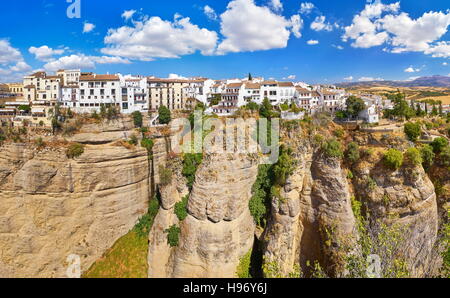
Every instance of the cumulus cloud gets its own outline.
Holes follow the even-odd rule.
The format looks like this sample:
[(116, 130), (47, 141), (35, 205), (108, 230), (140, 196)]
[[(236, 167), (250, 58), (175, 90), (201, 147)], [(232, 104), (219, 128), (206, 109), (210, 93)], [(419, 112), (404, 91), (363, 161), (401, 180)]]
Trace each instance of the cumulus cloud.
[(299, 38), (302, 36), (301, 31), (303, 27), (303, 21), (300, 16), (301, 15), (293, 15), (290, 20), (291, 26), (291, 30), (295, 37)]
[(35, 46), (30, 47), (28, 51), (35, 56), (36, 60), (43, 61), (47, 62), (53, 59), (53, 56), (57, 55), (61, 55), (63, 54), (65, 50), (63, 49), (53, 49), (47, 46), (48, 45), (44, 45), (40, 47), (33, 47)]
[(207, 5), (205, 5), (203, 9), (205, 15), (211, 20), (217, 20), (217, 15), (214, 9)]
[(345, 32), (342, 38), (345, 41), (352, 40), (352, 46), (356, 48), (367, 48), (381, 45), (386, 43), (391, 46), (384, 50), (392, 53), (415, 52), (421, 52), (436, 57), (450, 57), (450, 42), (438, 40), (447, 33), (447, 29), (450, 24), (450, 11), (445, 12), (434, 12), (432, 11), (425, 13), (417, 19), (412, 19), (406, 12), (400, 12), (400, 2), (387, 5), (377, 1), (365, 6), (364, 10), (354, 16), (352, 25), (345, 27)]
[(257, 6), (253, 0), (233, 0), (228, 4), (227, 9), (221, 16), (221, 32), (225, 39), (219, 44), (217, 54), (225, 54), (231, 52), (266, 50), (286, 47), (290, 36), (291, 30), (296, 37), (301, 37), (300, 31), (302, 24), (300, 16), (296, 16), (288, 20), (282, 16), (275, 13), (265, 6)]
[(324, 16), (317, 16), (314, 21), (311, 23), (310, 28), (315, 31), (332, 31), (333, 29), (333, 25), (329, 24), (331, 23), (326, 22), (326, 17)]
[(0, 38), (0, 64), (9, 64), (9, 63), (18, 61), (19, 60), (23, 60), (22, 55), (19, 50), (12, 47), (9, 41), (4, 39), (2, 41)]
[(210, 55), (214, 53), (218, 38), (216, 32), (201, 28), (190, 22), (190, 19), (175, 15), (174, 20), (170, 21), (163, 20), (159, 17), (144, 18), (143, 21), (134, 22), (132, 26), (125, 26), (115, 29), (109, 29), (104, 41), (107, 46), (100, 51), (108, 55), (117, 56), (145, 61), (150, 61), (156, 58), (177, 58), (183, 55), (192, 54), (199, 50), (203, 55)]
[(4, 39), (0, 39), (0, 82), (8, 82), (17, 81), (21, 80), (27, 71), (31, 70), (31, 67), (25, 62), (21, 52), (10, 44), (9, 40)]
[(136, 12), (136, 10), (125, 10), (122, 14), (121, 16), (126, 20), (127, 20), (131, 19)]
[(308, 14), (312, 12), (312, 11), (315, 7), (313, 3), (307, 2), (305, 2), (300, 4), (300, 13), (304, 14)]
[(270, 5), (274, 11), (279, 12), (281, 12), (283, 9), (283, 3), (282, 5), (281, 0), (271, 0)]
[(91, 23), (85, 22), (83, 28), (83, 33), (88, 33), (92, 31), (93, 31), (96, 26), (95, 25)]
[(104, 56), (89, 56), (82, 54), (75, 55), (65, 56), (53, 61), (49, 62), (44, 65), (44, 69), (48, 71), (56, 71), (60, 69), (94, 69), (96, 66), (96, 64), (127, 64), (132, 63), (128, 60), (123, 58), (118, 57)]
[(315, 45), (319, 44), (319, 41), (315, 40), (308, 40), (307, 43), (309, 45)]
[(362, 77), (357, 80), (361, 82), (376, 81), (382, 81), (385, 79), (380, 78), (366, 77)]
[(296, 75), (290, 75), (281, 79), (285, 80), (295, 80), (296, 79)]
[(449, 64), (447, 62), (443, 62), (442, 64), (443, 66), (447, 66)]
[(344, 80), (347, 81), (353, 81), (354, 77), (353, 79), (353, 76), (348, 76), (350, 77), (345, 77)]
[(172, 73), (170, 74), (169, 74), (168, 78), (171, 79), (187, 79), (186, 77), (176, 74)]
[(422, 70), (419, 68), (415, 68), (411, 66), (407, 68), (403, 71), (409, 73), (419, 72)]

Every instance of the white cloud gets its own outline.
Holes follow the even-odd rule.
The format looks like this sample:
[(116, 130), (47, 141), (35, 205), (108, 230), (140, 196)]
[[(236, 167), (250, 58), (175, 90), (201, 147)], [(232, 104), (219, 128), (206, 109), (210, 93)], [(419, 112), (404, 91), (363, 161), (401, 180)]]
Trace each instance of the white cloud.
[(0, 39), (0, 82), (7, 82), (20, 81), (27, 71), (31, 70), (31, 67), (25, 62), (23, 57), (20, 51), (12, 46), (8, 40), (4, 39)]
[(362, 77), (357, 80), (361, 82), (376, 81), (384, 81), (384, 79), (380, 78), (366, 77)]
[(36, 59), (40, 61), (44, 61), (47, 62), (53, 59), (53, 56), (57, 55), (61, 55), (63, 54), (65, 50), (63, 49), (53, 49), (49, 47), (46, 45), (39, 47), (35, 47), (33, 46), (29, 48), (29, 53), (34, 54)]
[(442, 64), (443, 66), (447, 66), (449, 64), (447, 62), (443, 62)]
[(180, 75), (171, 73), (172, 74), (169, 74), (168, 78), (171, 79), (187, 79), (187, 78)]
[(407, 68), (403, 71), (409, 73), (419, 72), (422, 70), (419, 68), (415, 68), (411, 66)]
[(94, 69), (97, 64), (127, 64), (132, 63), (128, 60), (123, 58), (118, 57), (102, 56), (87, 56), (83, 54), (74, 55), (66, 56), (60, 58), (54, 61), (52, 61), (44, 65), (44, 69), (48, 71), (56, 71), (60, 69), (78, 69), (76, 68), (85, 69)]
[(296, 75), (290, 75), (281, 79), (285, 80), (295, 80), (296, 79)]
[(203, 9), (205, 15), (211, 20), (217, 20), (217, 15), (214, 9), (207, 5), (205, 5)]
[(331, 23), (326, 22), (326, 17), (324, 16), (317, 16), (314, 21), (311, 23), (310, 28), (315, 31), (332, 31), (333, 29), (333, 25), (329, 24)]
[(391, 43), (393, 47), (392, 52), (398, 53), (410, 51), (416, 51), (423, 52), (440, 57), (444, 55), (450, 55), (450, 46), (446, 42), (440, 43), (433, 47), (430, 44), (443, 36), (447, 32), (447, 28), (450, 24), (450, 11), (446, 14), (441, 12), (429, 12), (415, 20), (411, 19), (407, 13), (402, 13), (399, 15), (388, 15), (378, 21), (383, 29), (392, 35), (392, 41)]
[(86, 22), (87, 23), (84, 23), (83, 29), (83, 33), (88, 33), (92, 31), (93, 31), (96, 26), (94, 24)]
[(228, 3), (227, 9), (221, 16), (221, 32), (225, 39), (219, 44), (217, 54), (225, 54), (231, 52), (266, 50), (286, 47), (290, 36), (289, 28), (293, 31), (295, 36), (300, 36), (299, 30), (300, 26), (299, 17), (294, 17), (294, 22), (272, 12), (268, 7), (255, 5), (254, 0), (234, 0)]
[(108, 33), (104, 40), (107, 47), (103, 48), (101, 52), (108, 55), (117, 56), (145, 61), (150, 61), (156, 58), (177, 58), (183, 55), (192, 54), (199, 50), (203, 55), (210, 55), (214, 53), (216, 46), (218, 37), (216, 32), (201, 28), (196, 25), (191, 23), (189, 18), (183, 18), (176, 14), (173, 22), (163, 20), (159, 17), (154, 17), (146, 18), (142, 21), (134, 22), (132, 27), (128, 26), (124, 26), (116, 29), (109, 29)]
[(274, 11), (279, 12), (281, 12), (283, 9), (283, 3), (282, 5), (281, 0), (271, 0), (270, 5)]
[(121, 16), (126, 20), (127, 20), (131, 19), (136, 12), (136, 10), (125, 10), (122, 14)]
[(23, 59), (21, 54), (19, 50), (12, 47), (9, 41), (4, 39), (0, 39), (0, 64), (8, 64), (12, 62), (16, 62)]
[(293, 15), (290, 20), (291, 24), (291, 30), (295, 37), (299, 38), (302, 36), (301, 31), (303, 27), (303, 21), (300, 16), (301, 15)]
[(307, 2), (303, 2), (305, 3), (301, 3), (300, 8), (300, 13), (304, 14), (308, 14), (312, 12), (312, 11), (315, 7), (313, 3)]
[(308, 40), (307, 43), (309, 45), (315, 45), (319, 44), (319, 41), (315, 40)]
[(343, 46), (339, 45), (335, 45), (333, 44), (332, 46), (337, 49), (339, 50), (343, 50), (345, 48)]
[(342, 38), (344, 41), (353, 40), (352, 46), (358, 48), (367, 48), (388, 43), (391, 47), (386, 47), (384, 51), (393, 53), (414, 52), (420, 52), (437, 57), (450, 57), (450, 42), (438, 40), (447, 33), (447, 29), (450, 24), (450, 9), (445, 13), (432, 11), (425, 13), (417, 19), (412, 19), (406, 12), (400, 12), (400, 2), (387, 5), (383, 4), (378, 0), (365, 6), (364, 10), (354, 16), (352, 25), (345, 27), (345, 32)]
[(347, 81), (351, 81), (355, 78), (352, 76), (348, 76), (350, 77), (346, 77), (343, 79)]

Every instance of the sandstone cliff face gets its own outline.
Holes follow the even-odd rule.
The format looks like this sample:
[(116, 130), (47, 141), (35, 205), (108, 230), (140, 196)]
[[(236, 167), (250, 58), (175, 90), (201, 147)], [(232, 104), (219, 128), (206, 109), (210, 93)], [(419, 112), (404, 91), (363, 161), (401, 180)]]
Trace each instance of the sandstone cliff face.
[[(64, 148), (36, 150), (29, 145), (8, 144), (1, 147), (0, 168), (0, 277), (66, 277), (66, 258), (73, 253), (81, 257), (81, 271), (85, 270), (107, 250), (119, 238), (129, 231), (148, 208), (149, 190), (149, 170), (147, 153), (143, 148), (128, 149), (110, 144), (96, 145), (87, 145), (83, 154), (73, 160), (68, 159)], [(96, 131), (94, 136), (102, 139), (102, 132)]]
[(181, 230), (180, 239), (178, 247), (167, 250), (167, 235), (163, 231), (173, 224), (178, 224), (178, 220), (170, 207), (174, 199), (168, 199), (165, 195), (172, 195), (178, 198), (179, 191), (162, 189), (161, 193), (163, 202), (167, 199), (172, 202), (160, 210), (150, 234), (150, 242), (155, 241), (169, 252), (162, 257), (159, 250), (151, 248), (149, 252), (150, 277), (234, 277), (239, 260), (244, 255), (252, 248), (254, 240), (254, 222), (247, 207), (251, 196), (251, 188), (256, 179), (257, 173), (257, 161), (245, 155), (233, 154), (228, 155), (212, 154), (205, 157), (196, 174), (196, 180), (188, 201), (188, 216), (183, 222), (179, 223)]
[(345, 237), (353, 235), (355, 222), (350, 203), (350, 193), (348, 185), (340, 164), (339, 160), (326, 158), (314, 152), (313, 148), (306, 143), (295, 149), (296, 169), (282, 189), (280, 195), (281, 199), (274, 197), (272, 201), (272, 210), (268, 226), (263, 235), (264, 259), (265, 263), (275, 263), (282, 274), (287, 275), (292, 272), (295, 264), (300, 265), (302, 272), (307, 273), (309, 269), (306, 265), (308, 261), (312, 262), (316, 260), (320, 261), (330, 275), (336, 275), (338, 271), (337, 254), (340, 240)]
[[(356, 178), (355, 189), (357, 193), (367, 204), (370, 211), (370, 219), (373, 224), (379, 221), (402, 227), (405, 239), (402, 248), (402, 253), (406, 256), (411, 269), (412, 276), (421, 277), (435, 269), (430, 267), (433, 263), (433, 247), (437, 238), (438, 226), (438, 214), (435, 190), (433, 185), (421, 166), (405, 165), (397, 171), (391, 171), (380, 162), (371, 165), (364, 163), (359, 164), (355, 172)], [(367, 182), (370, 179), (372, 182), (369, 186)]]

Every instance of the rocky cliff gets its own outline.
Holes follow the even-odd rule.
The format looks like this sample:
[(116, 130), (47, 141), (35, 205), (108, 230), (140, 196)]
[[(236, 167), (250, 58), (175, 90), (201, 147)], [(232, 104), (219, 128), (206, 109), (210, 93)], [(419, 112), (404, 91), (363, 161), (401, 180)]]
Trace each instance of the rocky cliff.
[(0, 277), (66, 277), (67, 257), (72, 254), (79, 255), (81, 259), (81, 271), (86, 270), (96, 260), (120, 237), (129, 231), (135, 224), (138, 218), (146, 213), (149, 197), (149, 167), (147, 151), (138, 147), (130, 149), (112, 143), (125, 135), (130, 124), (120, 122), (107, 125), (87, 127), (79, 135), (75, 135), (72, 139), (86, 144), (83, 155), (74, 159), (68, 159), (64, 145), (53, 148), (36, 149), (31, 144), (6, 144), (1, 147), (0, 168)]
[[(194, 186), (188, 200), (187, 210), (189, 215), (180, 223), (174, 213), (173, 208), (174, 201), (180, 200), (183, 194), (173, 185), (166, 186), (161, 188), (161, 197), (163, 206), (156, 218), (150, 236), (151, 247), (149, 253), (150, 277), (234, 277), (240, 258), (252, 248), (254, 241), (255, 226), (247, 205), (251, 196), (251, 187), (255, 181), (257, 172), (257, 160), (243, 154), (212, 154), (206, 156), (197, 172)], [(169, 248), (167, 242), (167, 235), (164, 231), (174, 224), (179, 225), (181, 230), (179, 243), (177, 247)]]

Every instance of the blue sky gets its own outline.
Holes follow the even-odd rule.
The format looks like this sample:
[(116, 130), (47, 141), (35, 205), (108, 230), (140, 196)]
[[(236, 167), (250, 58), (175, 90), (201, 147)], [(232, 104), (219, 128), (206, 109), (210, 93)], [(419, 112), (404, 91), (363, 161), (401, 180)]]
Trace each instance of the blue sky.
[(66, 11), (70, 4), (63, 0), (6, 1), (0, 14), (0, 81), (17, 80), (24, 74), (40, 69), (51, 71), (61, 68), (79, 67), (86, 71), (94, 71), (98, 73), (114, 72), (161, 76), (203, 76), (219, 79), (245, 76), (249, 71), (255, 76), (270, 78), (320, 83), (375, 79), (404, 80), (417, 76), (450, 74), (450, 36), (448, 29), (450, 22), (449, 2), (445, 0), (425, 1), (379, 1), (371, 2), (351, 0), (330, 1), (258, 0), (176, 0), (166, 1), (134, 0), (123, 1), (81, 0), (81, 18), (68, 18)]

